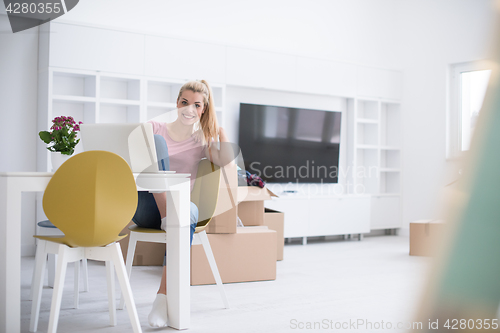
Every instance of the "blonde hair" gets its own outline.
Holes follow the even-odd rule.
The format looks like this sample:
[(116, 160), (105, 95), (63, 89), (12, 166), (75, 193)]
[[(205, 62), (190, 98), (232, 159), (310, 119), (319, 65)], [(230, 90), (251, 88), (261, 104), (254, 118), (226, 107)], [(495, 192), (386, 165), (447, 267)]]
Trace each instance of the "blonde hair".
[(214, 103), (212, 90), (208, 83), (204, 80), (196, 81), (190, 81), (186, 83), (180, 88), (178, 98), (179, 99), (185, 90), (189, 90), (193, 92), (202, 94), (203, 98), (204, 107), (204, 111), (200, 118), (200, 126), (203, 133), (203, 138), (205, 142), (210, 146), (212, 139), (216, 139), (219, 131)]

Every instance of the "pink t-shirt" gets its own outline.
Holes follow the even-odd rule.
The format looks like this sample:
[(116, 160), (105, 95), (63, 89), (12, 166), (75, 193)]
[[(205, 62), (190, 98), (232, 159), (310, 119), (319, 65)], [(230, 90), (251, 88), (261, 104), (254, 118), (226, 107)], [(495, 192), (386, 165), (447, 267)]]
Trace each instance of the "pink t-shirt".
[(201, 143), (195, 141), (193, 137), (187, 139), (182, 141), (175, 141), (169, 136), (166, 123), (162, 122), (150, 121), (153, 126), (153, 130), (154, 134), (158, 134), (163, 136), (167, 143), (170, 167), (170, 170), (180, 173), (190, 173), (191, 185), (191, 191), (193, 188), (196, 177), (199, 161), (205, 157), (205, 146)]

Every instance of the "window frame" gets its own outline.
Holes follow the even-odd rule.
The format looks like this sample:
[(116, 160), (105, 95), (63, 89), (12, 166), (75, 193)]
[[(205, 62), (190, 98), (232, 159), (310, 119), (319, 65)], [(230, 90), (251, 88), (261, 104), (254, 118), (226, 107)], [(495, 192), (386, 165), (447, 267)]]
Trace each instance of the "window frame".
[(468, 72), (486, 70), (491, 70), (493, 75), (494, 67), (495, 69), (493, 62), (486, 60), (477, 60), (479, 61), (474, 61), (450, 64), (448, 68), (448, 94), (446, 130), (447, 135), (446, 152), (446, 160), (453, 160), (458, 159), (463, 155), (462, 146), (462, 117), (461, 102), (462, 98), (461, 89), (461, 74)]

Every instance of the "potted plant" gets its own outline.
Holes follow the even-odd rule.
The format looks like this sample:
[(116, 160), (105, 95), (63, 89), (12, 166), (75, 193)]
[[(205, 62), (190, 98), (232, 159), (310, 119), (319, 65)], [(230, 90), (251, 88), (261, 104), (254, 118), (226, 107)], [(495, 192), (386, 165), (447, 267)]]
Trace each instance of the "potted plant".
[(53, 119), (52, 122), (51, 131), (40, 131), (39, 134), (41, 140), (50, 145), (46, 148), (53, 153), (51, 155), (53, 171), (54, 171), (66, 160), (73, 154), (76, 146), (81, 139), (77, 139), (77, 133), (80, 129), (81, 121), (76, 123), (73, 117), (69, 116), (61, 116)]

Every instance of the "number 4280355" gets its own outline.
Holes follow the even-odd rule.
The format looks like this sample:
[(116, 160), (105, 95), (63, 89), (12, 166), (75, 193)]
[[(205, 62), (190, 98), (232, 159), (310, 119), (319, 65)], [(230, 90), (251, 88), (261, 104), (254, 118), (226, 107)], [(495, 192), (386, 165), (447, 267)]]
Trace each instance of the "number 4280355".
[(60, 3), (37, 3), (31, 2), (33, 3), (24, 2), (26, 3), (9, 3), (6, 8), (6, 12), (10, 14), (21, 14), (21, 13), (25, 14), (29, 13), (33, 14), (37, 13), (41, 14), (60, 13), (61, 10)]

